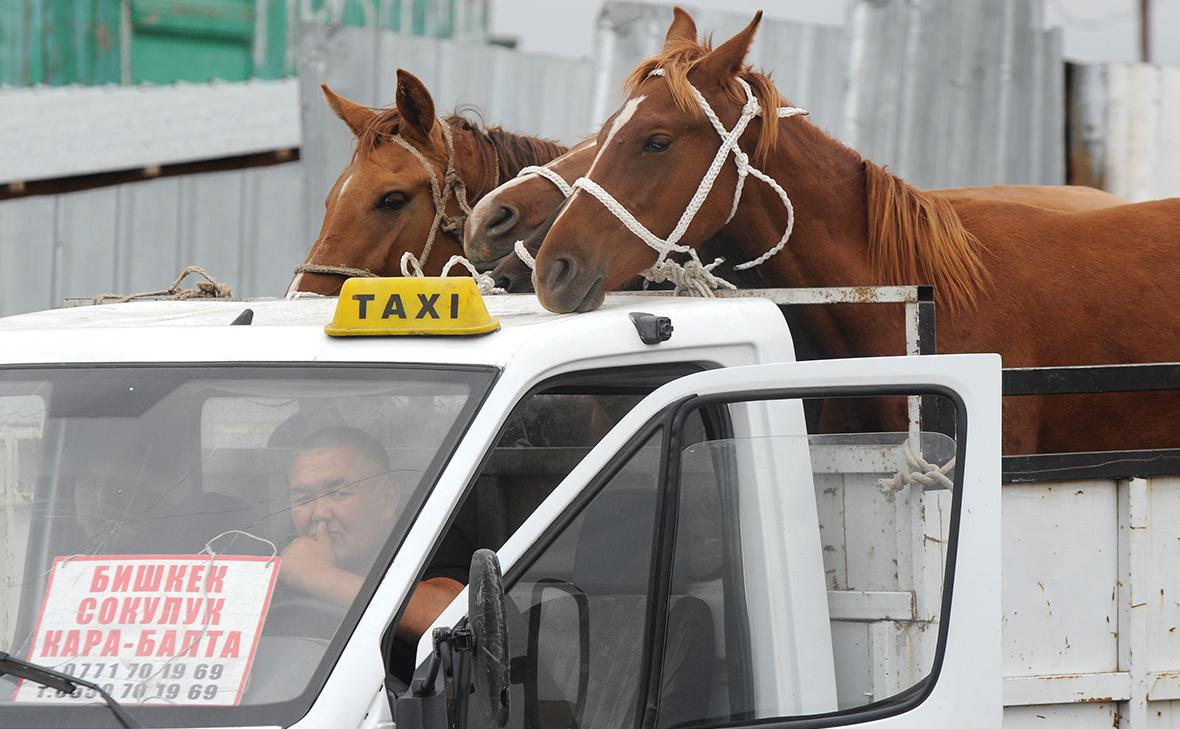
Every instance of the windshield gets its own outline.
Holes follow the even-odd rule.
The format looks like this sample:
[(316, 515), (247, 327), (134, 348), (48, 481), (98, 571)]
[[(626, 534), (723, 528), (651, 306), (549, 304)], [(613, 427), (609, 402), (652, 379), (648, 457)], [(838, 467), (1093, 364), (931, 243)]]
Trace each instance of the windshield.
[[(148, 725), (288, 724), (306, 712), (428, 491), (493, 379), (492, 370), (474, 368), (334, 367), (103, 367), (0, 370), (0, 651), (98, 683)], [(0, 676), (0, 726), (74, 726), (110, 723), (109, 711), (89, 692), (70, 698), (27, 681)]]

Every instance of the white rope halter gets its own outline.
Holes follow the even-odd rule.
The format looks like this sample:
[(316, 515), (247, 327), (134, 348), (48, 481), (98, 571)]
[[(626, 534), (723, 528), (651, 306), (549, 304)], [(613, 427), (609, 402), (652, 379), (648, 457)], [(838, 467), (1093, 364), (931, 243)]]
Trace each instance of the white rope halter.
[[(519, 171), (517, 178), (529, 174), (535, 174), (547, 180), (559, 189), (565, 198), (569, 198), (573, 193), (573, 187), (554, 170), (547, 166), (526, 166)], [(513, 250), (530, 271), (535, 270), (535, 259), (528, 251), (524, 244), (523, 240), (516, 240)]]
[[(787, 211), (787, 222), (783, 235), (776, 244), (756, 259), (734, 266), (735, 270), (743, 270), (760, 265), (783, 249), (791, 234), (794, 223), (794, 208), (785, 191), (775, 180), (750, 164), (748, 155), (739, 148), (738, 141), (750, 122), (761, 113), (761, 108), (748, 83), (740, 77), (736, 79), (746, 93), (746, 101), (742, 108), (740, 117), (732, 129), (726, 129), (708, 102), (695, 86), (689, 85), (698, 104), (721, 138), (721, 144), (713, 160), (673, 230), (665, 240), (657, 236), (636, 219), (632, 213), (600, 185), (587, 177), (581, 177), (574, 182), (572, 190), (584, 189), (594, 197), (635, 235), (659, 254), (655, 264), (639, 274), (652, 282), (672, 281), (678, 293), (689, 292), (712, 297), (714, 288), (736, 288), (711, 272), (724, 260), (719, 258), (709, 265), (702, 264), (694, 248), (678, 243), (705, 201), (728, 156), (732, 153), (738, 176), (730, 212), (725, 222), (729, 223), (735, 215), (740, 202), (746, 177), (751, 174), (771, 187), (778, 195)], [(807, 114), (806, 110), (795, 107), (779, 107), (776, 118), (785, 118)], [(671, 253), (685, 253), (689, 259), (684, 265), (668, 258)], [(657, 67), (649, 75), (664, 76), (664, 70)]]
[(565, 197), (569, 197), (573, 192), (573, 188), (554, 170), (546, 166), (526, 166), (519, 171), (517, 178), (529, 174), (535, 174), (540, 176), (549, 181), (561, 191)]

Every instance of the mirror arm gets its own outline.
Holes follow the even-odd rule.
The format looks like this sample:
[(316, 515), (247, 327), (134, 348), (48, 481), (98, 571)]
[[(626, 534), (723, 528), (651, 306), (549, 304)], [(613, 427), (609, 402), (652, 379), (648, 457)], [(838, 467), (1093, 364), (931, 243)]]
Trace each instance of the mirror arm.
[(471, 649), (473, 642), (471, 630), (467, 626), (459, 628), (441, 627), (435, 629), (432, 633), (432, 639), (434, 647), (426, 673), (422, 678), (413, 680), (410, 691), (416, 696), (428, 696), (434, 694), (438, 671), (443, 661), (443, 645), (447, 646), (449, 653), (467, 652)]

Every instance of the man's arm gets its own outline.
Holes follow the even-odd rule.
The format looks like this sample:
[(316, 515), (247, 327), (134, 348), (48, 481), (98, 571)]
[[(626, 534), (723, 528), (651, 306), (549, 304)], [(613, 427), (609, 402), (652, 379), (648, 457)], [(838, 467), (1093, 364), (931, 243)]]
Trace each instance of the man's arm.
[(443, 577), (436, 577), (420, 582), (413, 594), (396, 629), (395, 637), (406, 642), (416, 642), (450, 603), (463, 589), (463, 584), (454, 579)]

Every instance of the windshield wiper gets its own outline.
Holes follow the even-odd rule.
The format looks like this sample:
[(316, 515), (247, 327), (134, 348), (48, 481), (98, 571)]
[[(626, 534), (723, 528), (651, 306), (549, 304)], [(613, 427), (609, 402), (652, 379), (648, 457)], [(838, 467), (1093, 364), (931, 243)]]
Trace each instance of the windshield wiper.
[(140, 726), (113, 697), (95, 683), (77, 678), (55, 670), (22, 660), (0, 650), (0, 676), (8, 674), (25, 679), (46, 687), (71, 695), (76, 692), (79, 686), (96, 691), (103, 699), (125, 729), (138, 729)]

